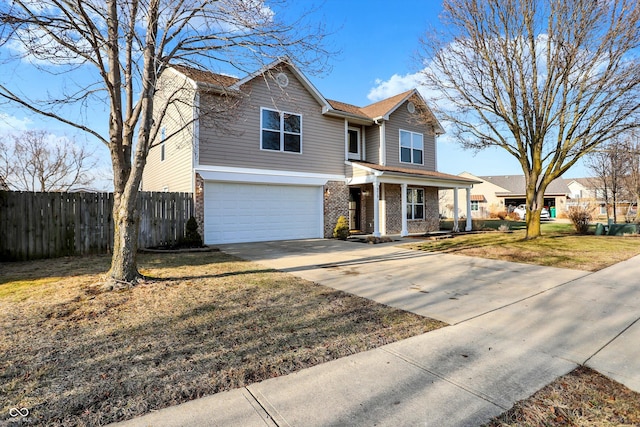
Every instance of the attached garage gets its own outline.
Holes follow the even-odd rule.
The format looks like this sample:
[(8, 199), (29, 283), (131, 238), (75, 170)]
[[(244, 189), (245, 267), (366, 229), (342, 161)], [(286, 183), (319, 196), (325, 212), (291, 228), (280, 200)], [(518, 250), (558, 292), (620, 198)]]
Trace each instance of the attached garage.
[(317, 238), (323, 237), (323, 188), (318, 186), (284, 185), (205, 181), (204, 190), (204, 239), (206, 244), (234, 243), (260, 241)]

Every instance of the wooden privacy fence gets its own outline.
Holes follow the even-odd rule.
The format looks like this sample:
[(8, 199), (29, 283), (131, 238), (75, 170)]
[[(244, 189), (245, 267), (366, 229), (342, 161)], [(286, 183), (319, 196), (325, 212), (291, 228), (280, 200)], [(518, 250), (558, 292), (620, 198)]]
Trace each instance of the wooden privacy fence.
[[(112, 214), (113, 200), (113, 193), (43, 193), (0, 191), (0, 260), (24, 260), (110, 252), (113, 247), (113, 233), (114, 227)], [(150, 247), (174, 243), (184, 236), (186, 223), (195, 210), (191, 193), (140, 192), (138, 198), (138, 207), (140, 215), (139, 247)]]

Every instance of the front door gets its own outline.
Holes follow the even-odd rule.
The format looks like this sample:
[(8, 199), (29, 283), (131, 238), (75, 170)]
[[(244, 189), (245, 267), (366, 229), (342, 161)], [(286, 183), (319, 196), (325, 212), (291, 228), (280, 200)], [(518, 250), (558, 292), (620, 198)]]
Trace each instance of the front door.
[(351, 187), (349, 190), (349, 224), (350, 230), (360, 230), (360, 222), (361, 200), (361, 192), (360, 188), (355, 187)]

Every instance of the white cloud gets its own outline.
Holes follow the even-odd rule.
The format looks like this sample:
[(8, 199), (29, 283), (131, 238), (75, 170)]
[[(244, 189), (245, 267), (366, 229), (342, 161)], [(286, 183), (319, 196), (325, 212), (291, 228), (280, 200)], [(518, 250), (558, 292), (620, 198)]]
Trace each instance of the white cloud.
[(28, 129), (33, 122), (29, 118), (25, 117), (21, 118), (4, 113), (0, 112), (0, 132), (4, 133), (6, 132), (23, 131)]
[(403, 92), (420, 86), (420, 73), (416, 73), (412, 74), (407, 74), (403, 76), (395, 74), (385, 81), (377, 78), (375, 82), (376, 86), (369, 91), (367, 98), (373, 102), (376, 102), (396, 95)]

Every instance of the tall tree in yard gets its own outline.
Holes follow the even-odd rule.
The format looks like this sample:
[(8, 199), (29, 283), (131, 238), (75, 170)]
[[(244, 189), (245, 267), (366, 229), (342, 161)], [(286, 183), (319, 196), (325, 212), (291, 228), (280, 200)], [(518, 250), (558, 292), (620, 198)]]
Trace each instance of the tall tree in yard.
[(443, 120), (450, 123), (455, 135), (465, 147), (477, 150), (493, 147), (504, 149), (518, 161), (526, 178), (527, 238), (540, 237), (540, 212), (543, 206), (545, 189), (555, 179), (561, 176), (583, 156), (602, 144), (637, 126), (640, 107), (640, 4), (635, 0), (584, 1), (580, 0), (444, 0), (442, 17), (444, 32), (432, 34), (423, 39), (424, 82), (434, 95), (435, 105)]
[[(14, 0), (0, 0), (0, 44), (6, 52), (13, 52), (9, 60), (26, 61), (52, 76), (64, 76), (66, 82), (84, 82), (45, 99), (31, 99), (9, 82), (0, 82), (0, 98), (89, 133), (108, 147), (113, 168), (115, 233), (112, 263), (108, 276), (112, 282), (135, 283), (140, 277), (136, 260), (138, 227), (137, 196), (148, 153), (157, 137), (164, 112), (175, 99), (168, 97), (161, 102), (155, 97), (159, 79), (172, 61), (217, 71), (217, 66), (230, 65), (242, 72), (255, 69), (282, 56), (289, 56), (301, 66), (326, 64), (326, 52), (323, 47), (323, 28), (310, 25), (308, 14), (287, 21), (287, 0), (239, 0)], [(78, 119), (81, 114), (69, 113), (71, 105), (82, 106), (95, 101), (102, 102), (109, 107), (104, 119), (108, 124), (108, 131), (104, 135), (99, 127)]]

